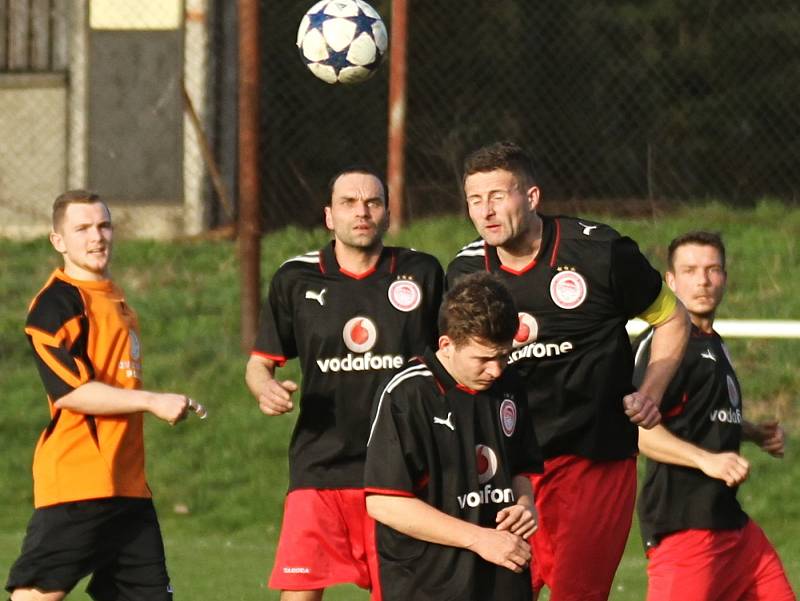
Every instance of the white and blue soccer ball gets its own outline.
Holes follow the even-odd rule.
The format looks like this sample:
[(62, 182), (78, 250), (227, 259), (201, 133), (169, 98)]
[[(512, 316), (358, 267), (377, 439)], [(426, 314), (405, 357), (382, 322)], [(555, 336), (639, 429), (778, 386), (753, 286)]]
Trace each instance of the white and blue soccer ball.
[(302, 18), (297, 35), (297, 44), (302, 60), (313, 74), (327, 83), (354, 84), (365, 80), (372, 76), (380, 64), (388, 46), (388, 36), (385, 24), (376, 10), (363, 0), (321, 0), (312, 6)]

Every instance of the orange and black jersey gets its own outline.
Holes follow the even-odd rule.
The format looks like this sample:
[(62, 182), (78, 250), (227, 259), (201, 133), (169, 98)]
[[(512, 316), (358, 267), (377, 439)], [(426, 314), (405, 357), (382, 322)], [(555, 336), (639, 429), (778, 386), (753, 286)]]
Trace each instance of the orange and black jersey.
[[(741, 389), (724, 342), (716, 332), (706, 334), (693, 325), (687, 348), (680, 365), (661, 401), (662, 425), (679, 438), (712, 452), (740, 451), (743, 414)], [(709, 477), (698, 469), (659, 462), (647, 458), (646, 473), (638, 503), (641, 530), (646, 549), (655, 545), (661, 537), (671, 532), (689, 529), (737, 529), (744, 526), (748, 518), (736, 498), (738, 487), (729, 487), (721, 480)], [(652, 335), (652, 330), (643, 335), (637, 349), (634, 383), (640, 383), (649, 360)]]
[[(469, 523), (494, 529), (498, 511), (515, 503), (512, 482), (514, 476), (542, 473), (543, 463), (527, 408), (524, 385), (512, 366), (487, 391), (475, 391), (458, 384), (429, 349), (423, 357), (412, 360), (385, 385), (376, 398), (365, 467), (365, 493), (417, 498), (447, 514)], [(525, 601), (531, 596), (530, 572), (516, 573), (488, 562), (472, 551), (418, 540), (379, 523), (376, 534), (383, 598), (387, 601), (458, 599)]]
[(495, 248), (478, 239), (464, 247), (448, 267), (447, 280), (450, 285), (463, 274), (485, 270), (498, 275), (512, 292), (521, 319), (511, 359), (527, 383), (528, 401), (545, 458), (573, 454), (596, 460), (620, 459), (632, 456), (637, 451), (637, 429), (624, 413), (622, 398), (632, 391), (633, 354), (625, 326), (628, 319), (643, 312), (657, 300), (662, 288), (662, 278), (642, 254), (633, 240), (621, 236), (609, 226), (582, 219), (542, 216), (543, 226), (541, 245), (536, 258), (522, 270), (515, 271), (501, 264)]
[(363, 480), (363, 468), (372, 399), (380, 383), (412, 356), (420, 354), (437, 340), (436, 323), (443, 285), (443, 271), (437, 260), (430, 255), (403, 248), (385, 247), (374, 268), (363, 274), (350, 273), (339, 267), (332, 242), (320, 250), (289, 259), (278, 269), (271, 282), (268, 296), (261, 313), (261, 323), (253, 354), (272, 359), (280, 366), (288, 359), (298, 356), (303, 377), (299, 413), (289, 450), (290, 488), (361, 488)]
[(36, 507), (72, 501), (115, 496), (150, 497), (144, 471), (143, 422), (141, 413), (105, 416), (86, 415), (54, 407), (55, 401), (82, 385), (94, 380), (120, 388), (136, 389), (141, 387), (141, 351), (136, 314), (126, 303), (122, 291), (110, 280), (96, 282), (74, 280), (58, 268), (31, 302), (25, 328), (49, 402), (51, 419), (38, 440), (33, 461), (34, 501)]

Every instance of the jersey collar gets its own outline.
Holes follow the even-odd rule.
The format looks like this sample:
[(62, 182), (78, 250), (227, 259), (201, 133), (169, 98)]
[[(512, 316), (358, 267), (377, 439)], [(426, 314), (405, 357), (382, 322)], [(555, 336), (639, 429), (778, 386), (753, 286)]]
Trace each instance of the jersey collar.
[(455, 389), (474, 395), (479, 392), (456, 382), (439, 360), (435, 353), (431, 348), (427, 348), (421, 359), (431, 371), (436, 382), (437, 386), (442, 394), (446, 394)]
[(339, 265), (335, 255), (334, 246), (335, 242), (332, 241), (320, 250), (320, 271), (326, 275), (337, 275), (351, 279), (359, 280), (364, 279), (374, 274), (395, 273), (397, 260), (396, 255), (396, 248), (384, 246), (383, 250), (374, 267), (360, 274), (356, 274), (343, 269)]
[(485, 243), (486, 270), (490, 272), (496, 272), (501, 271), (516, 276), (522, 275), (533, 269), (538, 264), (544, 260), (548, 261), (551, 267), (555, 267), (557, 260), (558, 249), (560, 242), (560, 223), (558, 219), (542, 215), (542, 236), (540, 248), (536, 256), (530, 263), (520, 270), (510, 269), (502, 264), (497, 252), (497, 248)]

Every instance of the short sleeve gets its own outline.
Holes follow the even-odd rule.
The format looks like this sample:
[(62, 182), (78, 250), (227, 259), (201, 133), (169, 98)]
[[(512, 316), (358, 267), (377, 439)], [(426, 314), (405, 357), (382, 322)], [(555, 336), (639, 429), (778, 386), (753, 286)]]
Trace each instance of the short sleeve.
[(654, 269), (633, 240), (627, 237), (622, 237), (612, 242), (611, 253), (611, 272), (610, 277), (613, 294), (621, 313), (629, 319), (643, 312), (657, 299), (662, 287), (662, 278), (658, 271)]
[(280, 365), (289, 359), (297, 356), (296, 342), (294, 332), (294, 323), (288, 273), (284, 271), (279, 271), (272, 280), (267, 298), (261, 310), (259, 330), (257, 335), (253, 353), (273, 360)]
[(88, 343), (89, 325), (84, 313), (83, 301), (79, 291), (73, 286), (56, 280), (52, 285), (43, 291), (33, 302), (27, 317), (25, 329), (41, 379), (49, 397), (55, 401), (94, 378), (94, 369), (88, 354)]
[(367, 493), (406, 496), (414, 496), (426, 473), (425, 463), (411, 423), (413, 419), (409, 412), (407, 404), (393, 397), (391, 393), (383, 391), (377, 399), (377, 407), (371, 428), (366, 455), (364, 487)]
[(445, 282), (445, 291), (450, 289), (458, 279), (464, 276), (477, 271), (486, 271), (485, 255), (485, 251), (482, 244), (472, 249), (480, 240), (480, 239), (461, 250), (459, 254), (451, 261), (447, 268)]

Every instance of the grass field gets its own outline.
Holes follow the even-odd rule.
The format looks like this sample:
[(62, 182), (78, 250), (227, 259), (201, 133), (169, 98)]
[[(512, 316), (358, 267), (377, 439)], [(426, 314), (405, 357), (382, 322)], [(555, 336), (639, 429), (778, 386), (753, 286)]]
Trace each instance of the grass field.
[[(189, 241), (169, 243), (119, 241), (116, 250), (114, 276), (138, 312), (142, 329), (146, 388), (185, 392), (207, 405), (211, 417), (203, 422), (193, 419), (174, 428), (147, 417), (148, 472), (164, 530), (171, 573), (178, 599), (224, 598), (228, 601), (278, 599), (262, 584), (272, 561), (287, 479), (286, 450), (294, 416), (271, 418), (261, 415), (242, 382), (246, 356), (239, 344), (238, 270), (235, 247), (231, 242)], [(648, 219), (603, 218), (636, 239), (658, 267), (663, 267), (665, 245), (676, 233), (702, 226), (722, 232), (729, 246), (730, 289), (720, 318), (800, 319), (800, 210), (764, 202), (750, 211), (714, 204)], [(30, 460), (34, 443), (47, 418), (46, 402), (21, 330), (28, 302), (59, 260), (46, 241), (21, 243), (0, 240), (0, 394), (2, 398), (0, 481), (0, 569), (3, 579), (16, 554), (31, 510)], [(739, 493), (745, 507), (775, 541), (796, 589), (800, 589), (800, 506), (795, 498), (800, 472), (795, 446), (800, 421), (797, 398), (800, 376), (794, 364), (800, 355), (800, 340), (730, 340), (730, 345), (744, 388), (749, 419), (778, 415), (788, 428), (790, 445), (785, 460), (773, 460), (749, 446), (744, 452), (755, 463), (752, 477)], [(417, 223), (392, 241), (436, 254), (444, 264), (474, 233), (464, 218), (450, 217)], [(264, 237), (263, 268), (265, 280), (286, 257), (318, 247), (328, 238), (325, 232), (291, 229)], [(635, 529), (616, 579), (612, 600), (643, 599), (645, 563)], [(333, 591), (327, 599), (367, 599), (365, 594), (347, 586)], [(294, 361), (283, 372), (297, 378)], [(78, 591), (71, 598), (88, 599)]]

